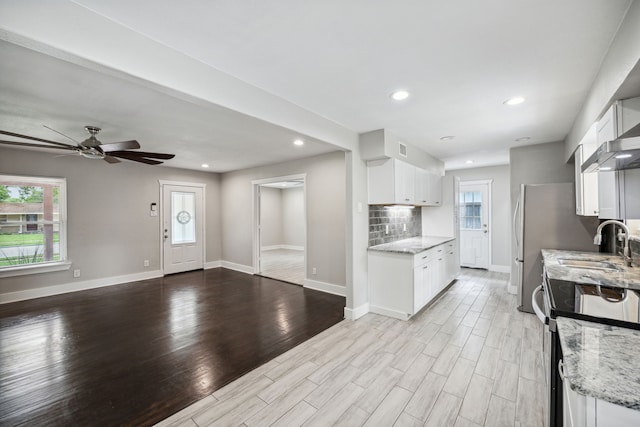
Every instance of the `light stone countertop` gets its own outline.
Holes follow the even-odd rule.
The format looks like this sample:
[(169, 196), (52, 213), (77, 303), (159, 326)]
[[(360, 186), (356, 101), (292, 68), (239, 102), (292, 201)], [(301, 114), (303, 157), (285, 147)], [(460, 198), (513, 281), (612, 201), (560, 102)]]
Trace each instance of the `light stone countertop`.
[[(589, 284), (640, 290), (640, 268), (636, 267), (627, 267), (622, 257), (616, 254), (592, 252), (542, 249), (542, 255), (545, 268), (550, 279), (578, 282), (584, 284)], [(590, 269), (584, 268), (577, 268), (560, 265), (558, 258), (582, 260), (593, 260), (611, 263), (617, 267), (620, 271)]]
[(637, 354), (640, 347), (640, 330), (619, 327), (573, 319), (558, 317), (556, 320), (563, 353), (564, 374), (569, 381), (571, 389), (581, 394), (593, 397), (636, 410), (640, 410), (640, 359)]
[(372, 246), (367, 249), (370, 251), (374, 251), (409, 254), (414, 255), (431, 248), (455, 239), (454, 237), (432, 236), (422, 236), (420, 237), (414, 237), (378, 245)]

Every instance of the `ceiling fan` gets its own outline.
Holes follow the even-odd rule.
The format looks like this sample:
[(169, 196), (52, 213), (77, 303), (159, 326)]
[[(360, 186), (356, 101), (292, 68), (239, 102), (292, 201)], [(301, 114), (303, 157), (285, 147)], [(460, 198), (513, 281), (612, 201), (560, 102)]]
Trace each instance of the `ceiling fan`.
[(75, 142), (76, 145), (67, 144), (1, 130), (0, 134), (8, 135), (13, 137), (41, 142), (49, 145), (36, 144), (26, 142), (10, 141), (0, 140), (0, 144), (67, 150), (74, 151), (86, 158), (93, 159), (102, 159), (109, 163), (120, 163), (119, 158), (152, 165), (162, 164), (163, 162), (155, 159), (166, 160), (174, 158), (175, 154), (169, 154), (138, 151), (131, 150), (140, 148), (140, 144), (135, 140), (110, 143), (103, 143), (96, 138), (101, 129), (94, 126), (85, 126), (85, 130), (91, 135), (85, 140), (79, 143), (68, 136), (46, 126), (49, 129)]

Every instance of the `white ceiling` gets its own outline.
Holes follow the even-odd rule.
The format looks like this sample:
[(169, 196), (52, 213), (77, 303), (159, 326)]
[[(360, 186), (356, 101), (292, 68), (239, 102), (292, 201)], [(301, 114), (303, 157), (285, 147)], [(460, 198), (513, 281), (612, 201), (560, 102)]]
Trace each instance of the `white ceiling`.
[[(366, 0), (303, 2), (298, 0), (258, 1), (219, 0), (214, 2), (187, 0), (181, 2), (76, 0), (77, 4), (221, 71), (358, 132), (384, 128), (446, 162), (447, 168), (470, 167), (463, 162), (472, 158), (474, 167), (507, 162), (509, 147), (564, 140), (581, 107), (631, 0), (516, 0), (400, 1)], [(93, 124), (106, 128), (99, 139), (106, 141), (137, 138), (145, 149), (178, 153), (171, 166), (197, 168), (203, 160), (213, 165), (212, 170), (224, 171), (329, 151), (332, 147), (315, 140), (296, 152), (290, 142), (301, 135), (210, 104), (190, 102), (2, 42), (0, 54), (0, 124), (2, 129), (35, 132), (34, 125), (46, 124), (82, 139), (82, 125)], [(391, 101), (389, 94), (400, 88), (410, 90), (411, 96), (406, 102)], [(504, 106), (503, 101), (518, 94), (528, 101), (515, 107)], [(440, 141), (444, 135), (456, 135), (452, 141)], [(515, 142), (520, 137), (530, 137), (526, 142)], [(35, 68), (23, 66), (30, 60)], [(4, 55), (14, 55), (9, 62)]]

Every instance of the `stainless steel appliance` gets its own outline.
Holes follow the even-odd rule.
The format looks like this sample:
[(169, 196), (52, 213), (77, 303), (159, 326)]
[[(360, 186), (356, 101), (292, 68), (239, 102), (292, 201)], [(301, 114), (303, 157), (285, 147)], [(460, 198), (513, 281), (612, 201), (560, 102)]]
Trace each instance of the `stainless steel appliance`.
[(610, 288), (598, 285), (551, 279), (543, 273), (543, 281), (535, 290), (532, 296), (532, 305), (535, 313), (544, 325), (543, 354), (548, 401), (549, 417), (547, 425), (553, 427), (561, 427), (563, 423), (563, 411), (562, 376), (559, 366), (562, 360), (562, 352), (559, 337), (556, 331), (556, 317), (562, 316), (635, 329), (640, 329), (640, 291), (630, 289)]
[(513, 225), (517, 249), (515, 261), (517, 266), (517, 282), (519, 310), (533, 313), (531, 297), (535, 288), (541, 284), (542, 262), (541, 249), (555, 249), (595, 251), (599, 248), (592, 243), (598, 223), (598, 219), (593, 217), (582, 217), (575, 215), (574, 183), (560, 183), (558, 184), (544, 184), (522, 185), (519, 199), (514, 212)]

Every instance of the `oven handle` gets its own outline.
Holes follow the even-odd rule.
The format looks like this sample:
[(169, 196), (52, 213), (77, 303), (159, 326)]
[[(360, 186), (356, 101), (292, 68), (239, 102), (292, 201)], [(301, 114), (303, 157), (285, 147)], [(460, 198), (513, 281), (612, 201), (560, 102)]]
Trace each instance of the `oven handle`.
[(536, 297), (538, 294), (543, 292), (543, 287), (544, 286), (540, 285), (539, 286), (535, 288), (532, 294), (532, 305), (535, 313), (539, 320), (544, 324), (546, 324), (546, 316), (543, 309), (539, 306), (538, 302)]

